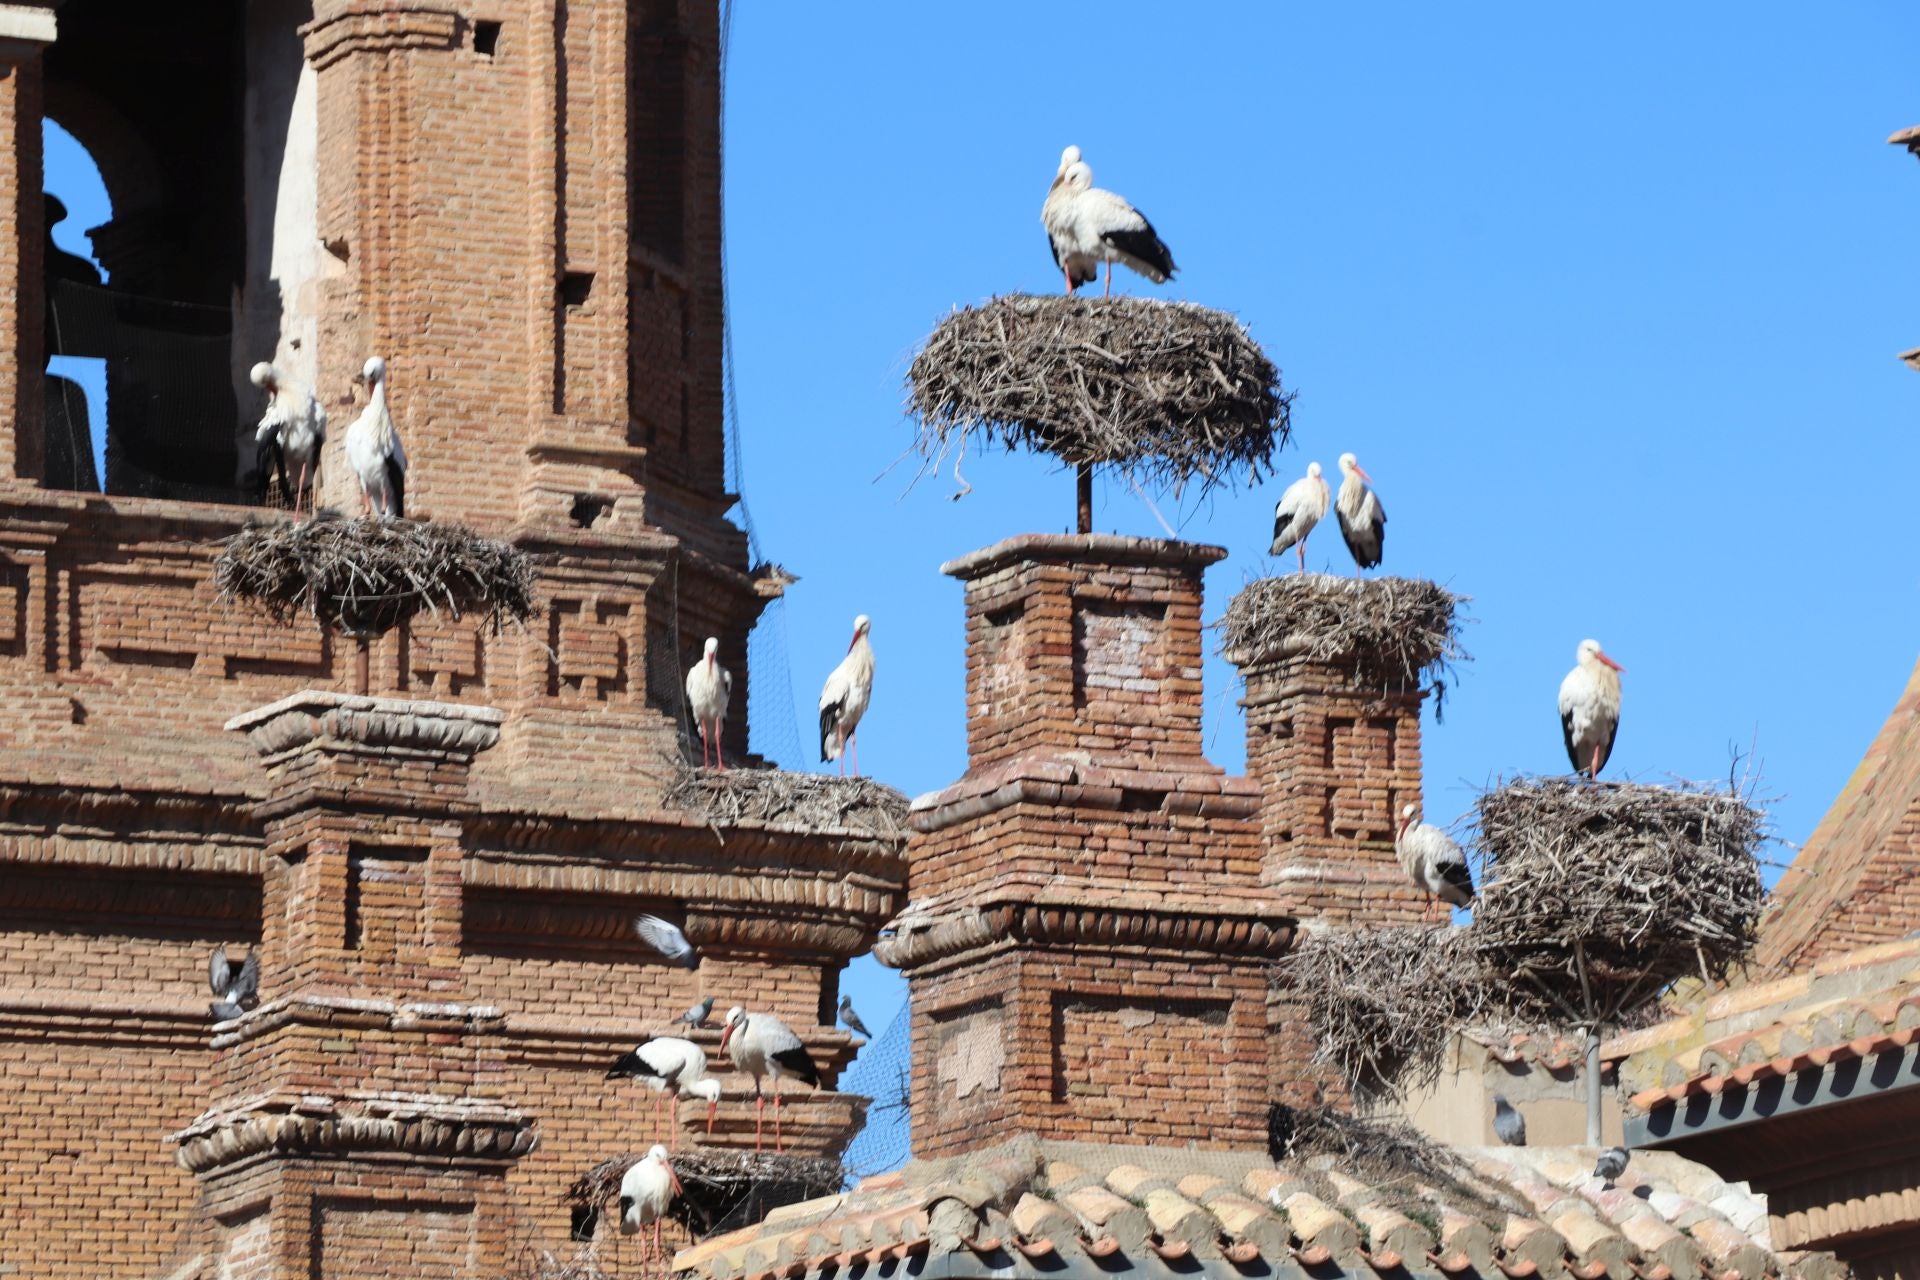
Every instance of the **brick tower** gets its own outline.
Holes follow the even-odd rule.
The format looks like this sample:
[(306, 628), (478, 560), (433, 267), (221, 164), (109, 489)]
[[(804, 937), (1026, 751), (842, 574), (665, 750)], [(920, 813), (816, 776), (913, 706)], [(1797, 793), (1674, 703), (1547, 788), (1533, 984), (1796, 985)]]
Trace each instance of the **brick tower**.
[[(851, 1040), (833, 1027), (839, 970), (899, 908), (905, 865), (894, 841), (767, 820), (720, 832), (664, 799), (684, 756), (680, 680), (709, 634), (736, 678), (728, 757), (745, 752), (746, 633), (779, 582), (754, 575), (724, 476), (719, 218), (719, 20), (716, 0), (574, 0), (453, 7), (424, 0), (220, 0), (184, 21), (172, 7), (69, 0), (0, 7), (0, 839), (0, 1093), (21, 1107), (0, 1150), (0, 1272), (130, 1277), (502, 1275), (519, 1251), (565, 1245), (564, 1186), (595, 1161), (651, 1142), (645, 1102), (601, 1079), (610, 1060), (705, 993), (780, 1014), (821, 1061), (828, 1089), (790, 1101), (786, 1119), (803, 1152), (837, 1152), (862, 1106), (832, 1090)], [(411, 457), (408, 516), (463, 523), (538, 555), (543, 618), (523, 632), (428, 616), (375, 642), (363, 690), (351, 647), (312, 623), (282, 628), (216, 604), (208, 573), (220, 542), (248, 521), (257, 397), (244, 370), (266, 358), (315, 388), (333, 418), (319, 501), (357, 505), (338, 451), (361, 402), (348, 376), (372, 353), (389, 359), (396, 421)], [(71, 492), (48, 466), (41, 385), (44, 316), (87, 319), (107, 366), (106, 492)], [(40, 129), (46, 115), (75, 135), (99, 164), (114, 214), (92, 237), (110, 283), (59, 297), (45, 280)], [(208, 1016), (207, 958), (216, 943), (261, 957), (260, 1007), (217, 1027)], [(696, 974), (666, 965), (632, 935), (636, 910), (673, 918), (703, 952)], [(724, 1070), (719, 1142), (752, 1140), (751, 1091)]]
[(1082, 534), (1012, 538), (943, 566), (966, 585), (969, 770), (954, 786), (916, 802), (909, 852), (912, 907), (875, 952), (909, 977), (914, 1023), (913, 1128), (915, 1156), (929, 1159), (1027, 1134), (1050, 1140), (1265, 1151), (1268, 1107), (1267, 963), (1290, 944), (1293, 924), (1276, 893), (1262, 883), (1258, 785), (1212, 766), (1201, 753), (1202, 571), (1226, 554), (1218, 547)]

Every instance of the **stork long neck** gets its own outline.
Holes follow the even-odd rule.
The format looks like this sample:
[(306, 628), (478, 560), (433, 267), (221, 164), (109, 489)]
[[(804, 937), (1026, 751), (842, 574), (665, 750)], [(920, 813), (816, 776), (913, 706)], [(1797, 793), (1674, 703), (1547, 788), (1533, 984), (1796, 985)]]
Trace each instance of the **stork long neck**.
[(391, 421), (387, 401), (385, 378), (384, 374), (373, 382), (370, 406), (377, 432), (383, 444), (392, 432)]

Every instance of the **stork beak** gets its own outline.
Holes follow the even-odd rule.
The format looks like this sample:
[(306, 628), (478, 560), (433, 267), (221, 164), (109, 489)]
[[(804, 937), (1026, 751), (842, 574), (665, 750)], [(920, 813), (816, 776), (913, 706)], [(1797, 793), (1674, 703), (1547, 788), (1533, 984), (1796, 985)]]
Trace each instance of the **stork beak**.
[(734, 1025), (729, 1023), (723, 1027), (719, 1043), (719, 1049), (724, 1052), (734, 1031)]
[(1606, 666), (1616, 671), (1624, 674), (1624, 668), (1618, 663), (1604, 652), (1598, 652), (1595, 656), (1597, 660)]
[(670, 1178), (670, 1182), (675, 1195), (684, 1195), (684, 1191), (681, 1183), (671, 1164), (666, 1164), (666, 1168)]
[(1366, 482), (1371, 485), (1373, 482), (1371, 477), (1365, 470), (1356, 463), (1354, 468), (1356, 473)]

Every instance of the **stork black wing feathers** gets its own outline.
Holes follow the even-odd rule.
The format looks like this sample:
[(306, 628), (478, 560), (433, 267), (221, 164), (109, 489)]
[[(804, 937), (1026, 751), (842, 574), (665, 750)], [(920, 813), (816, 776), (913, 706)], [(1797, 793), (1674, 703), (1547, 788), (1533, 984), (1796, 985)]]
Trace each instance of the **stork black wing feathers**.
[(1280, 548), (1280, 544), (1285, 532), (1295, 520), (1295, 513), (1288, 511), (1276, 512), (1274, 523), (1272, 545), (1275, 555)]
[(787, 1072), (796, 1078), (811, 1086), (818, 1087), (820, 1083), (818, 1070), (804, 1046), (795, 1046), (770, 1054), (771, 1059)]
[(1363, 569), (1376, 568), (1381, 562), (1383, 547), (1383, 527), (1356, 526), (1350, 523), (1344, 512), (1336, 509), (1343, 538), (1357, 565)]
[(844, 698), (828, 704), (821, 708), (819, 719), (821, 760), (824, 764), (831, 759), (828, 753), (828, 746), (834, 727), (844, 706)]
[(405, 470), (396, 457), (389, 455), (386, 461), (387, 478), (392, 495), (393, 508), (391, 514), (396, 518), (404, 518), (405, 496)]
[(1442, 878), (1447, 885), (1458, 889), (1470, 900), (1475, 893), (1470, 869), (1465, 862), (1451, 862), (1443, 865), (1440, 869)]
[(1170, 251), (1143, 216), (1143, 228), (1136, 230), (1118, 230), (1103, 232), (1100, 238), (1107, 244), (1142, 261), (1166, 277), (1171, 278), (1176, 270)]

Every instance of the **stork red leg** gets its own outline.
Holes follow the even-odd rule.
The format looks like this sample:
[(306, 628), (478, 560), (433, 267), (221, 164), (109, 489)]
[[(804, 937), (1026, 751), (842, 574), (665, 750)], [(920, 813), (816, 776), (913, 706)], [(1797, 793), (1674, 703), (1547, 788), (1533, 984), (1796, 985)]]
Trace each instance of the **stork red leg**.
[(1597, 777), (1600, 766), (1600, 746), (1596, 743), (1592, 751), (1592, 763), (1589, 777), (1597, 780)]
[[(853, 775), (857, 779), (860, 775), (857, 759), (857, 750), (855, 745), (857, 734), (848, 738), (846, 744), (846, 752), (851, 759)], [(776, 1100), (778, 1095), (776, 1092)]]
[(756, 1087), (756, 1144), (755, 1148), (756, 1154), (761, 1152), (763, 1145), (763, 1125), (765, 1100)]
[(776, 1078), (774, 1102), (776, 1133), (776, 1153), (782, 1153), (784, 1148), (781, 1124), (781, 1113), (782, 1107), (780, 1090)]
[(1305, 539), (1303, 538), (1297, 545), (1297, 549), (1299, 560), (1300, 572), (1304, 575), (1305, 571), (1304, 554), (1304, 545)]
[(1112, 259), (1109, 259), (1106, 265), (1104, 297), (1111, 297)]
[(721, 721), (716, 717), (713, 723), (713, 737), (715, 764), (719, 770), (725, 771), (726, 767), (724, 762), (723, 747), (721, 732)]
[(1068, 295), (1072, 295), (1075, 290), (1070, 266), (1063, 264), (1063, 274), (1065, 281), (1066, 291)]

